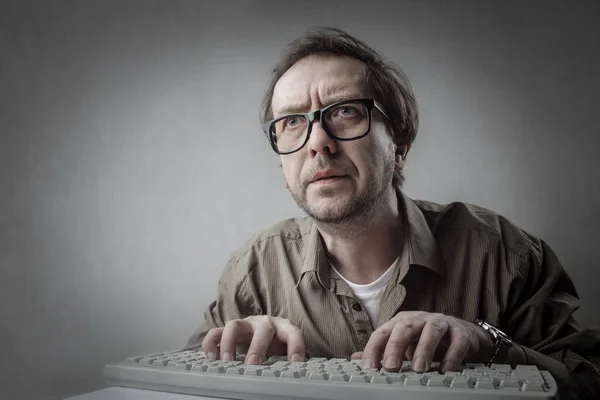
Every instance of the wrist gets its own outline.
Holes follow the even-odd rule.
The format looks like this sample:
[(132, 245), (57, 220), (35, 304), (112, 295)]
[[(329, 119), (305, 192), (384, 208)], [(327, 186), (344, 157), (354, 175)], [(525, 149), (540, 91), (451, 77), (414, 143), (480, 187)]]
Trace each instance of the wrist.
[(507, 353), (505, 359), (500, 361), (505, 364), (510, 364), (513, 368), (517, 365), (524, 365), (529, 364), (527, 356), (523, 348), (518, 344), (513, 342), (509, 348)]
[(522, 355), (515, 353), (511, 353), (511, 349), (514, 347), (511, 338), (496, 327), (481, 320), (477, 320), (476, 323), (484, 332), (479, 332), (487, 334), (488, 340), (485, 340), (489, 347), (490, 342), (492, 343), (491, 352), (480, 352), (485, 353), (480, 355), (487, 357), (483, 361), (486, 365), (507, 363), (511, 358), (520, 359)]

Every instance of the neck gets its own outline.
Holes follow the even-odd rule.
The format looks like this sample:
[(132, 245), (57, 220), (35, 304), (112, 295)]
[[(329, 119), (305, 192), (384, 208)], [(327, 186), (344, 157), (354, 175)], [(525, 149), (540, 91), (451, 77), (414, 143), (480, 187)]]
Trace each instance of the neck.
[(330, 224), (318, 223), (318, 229), (323, 238), (331, 259), (337, 270), (347, 279), (354, 283), (361, 284), (366, 284), (374, 281), (384, 273), (402, 253), (404, 240), (404, 227), (402, 218), (399, 218), (398, 201), (394, 188), (390, 187), (369, 210), (357, 217), (342, 223)]

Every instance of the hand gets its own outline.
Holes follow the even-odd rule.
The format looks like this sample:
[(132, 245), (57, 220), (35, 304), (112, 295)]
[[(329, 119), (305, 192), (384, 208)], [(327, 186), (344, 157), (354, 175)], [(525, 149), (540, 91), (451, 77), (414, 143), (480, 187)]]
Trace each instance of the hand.
[(300, 361), (304, 360), (306, 350), (302, 331), (293, 325), (289, 320), (277, 317), (265, 316), (251, 316), (246, 318), (228, 321), (223, 328), (212, 328), (203, 339), (202, 346), (209, 359), (220, 359), (226, 361), (235, 360), (238, 348), (247, 348), (245, 364), (262, 364), (266, 358), (275, 355), (281, 356), (287, 355), (289, 361)]
[(406, 357), (412, 359), (412, 369), (419, 372), (429, 370), (435, 356), (438, 361), (441, 357), (441, 371), (446, 372), (458, 369), (463, 362), (487, 362), (491, 356), (493, 347), (493, 341), (491, 335), (478, 325), (449, 316), (418, 311), (400, 312), (400, 313), (373, 332), (363, 352), (353, 353), (352, 358), (362, 358), (362, 368), (380, 368), (380, 360), (383, 360), (383, 368), (389, 371), (398, 371)]

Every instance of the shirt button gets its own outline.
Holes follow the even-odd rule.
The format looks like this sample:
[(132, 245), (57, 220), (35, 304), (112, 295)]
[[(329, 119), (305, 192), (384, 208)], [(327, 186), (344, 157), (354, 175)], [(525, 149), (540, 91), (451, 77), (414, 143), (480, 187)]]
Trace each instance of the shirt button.
[(358, 303), (354, 303), (352, 306), (352, 307), (355, 311), (360, 312), (362, 309), (361, 305)]

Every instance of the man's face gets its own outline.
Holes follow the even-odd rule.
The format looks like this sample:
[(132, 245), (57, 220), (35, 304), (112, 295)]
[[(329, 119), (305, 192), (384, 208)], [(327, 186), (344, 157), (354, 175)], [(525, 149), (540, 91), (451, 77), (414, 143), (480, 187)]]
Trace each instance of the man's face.
[[(366, 214), (391, 185), (395, 159), (395, 146), (384, 124), (384, 116), (373, 108), (371, 130), (367, 136), (354, 141), (339, 141), (328, 136), (319, 122), (314, 121), (308, 143), (301, 149), (294, 153), (280, 156), (284, 177), (291, 193), (297, 203), (308, 215), (321, 222), (338, 223)], [(274, 117), (296, 112), (307, 112), (316, 110), (341, 100), (372, 97), (367, 85), (362, 63), (352, 58), (318, 55), (305, 58), (296, 63), (280, 78), (275, 87), (272, 102)], [(323, 172), (337, 176), (329, 179), (315, 180), (315, 175)]]

